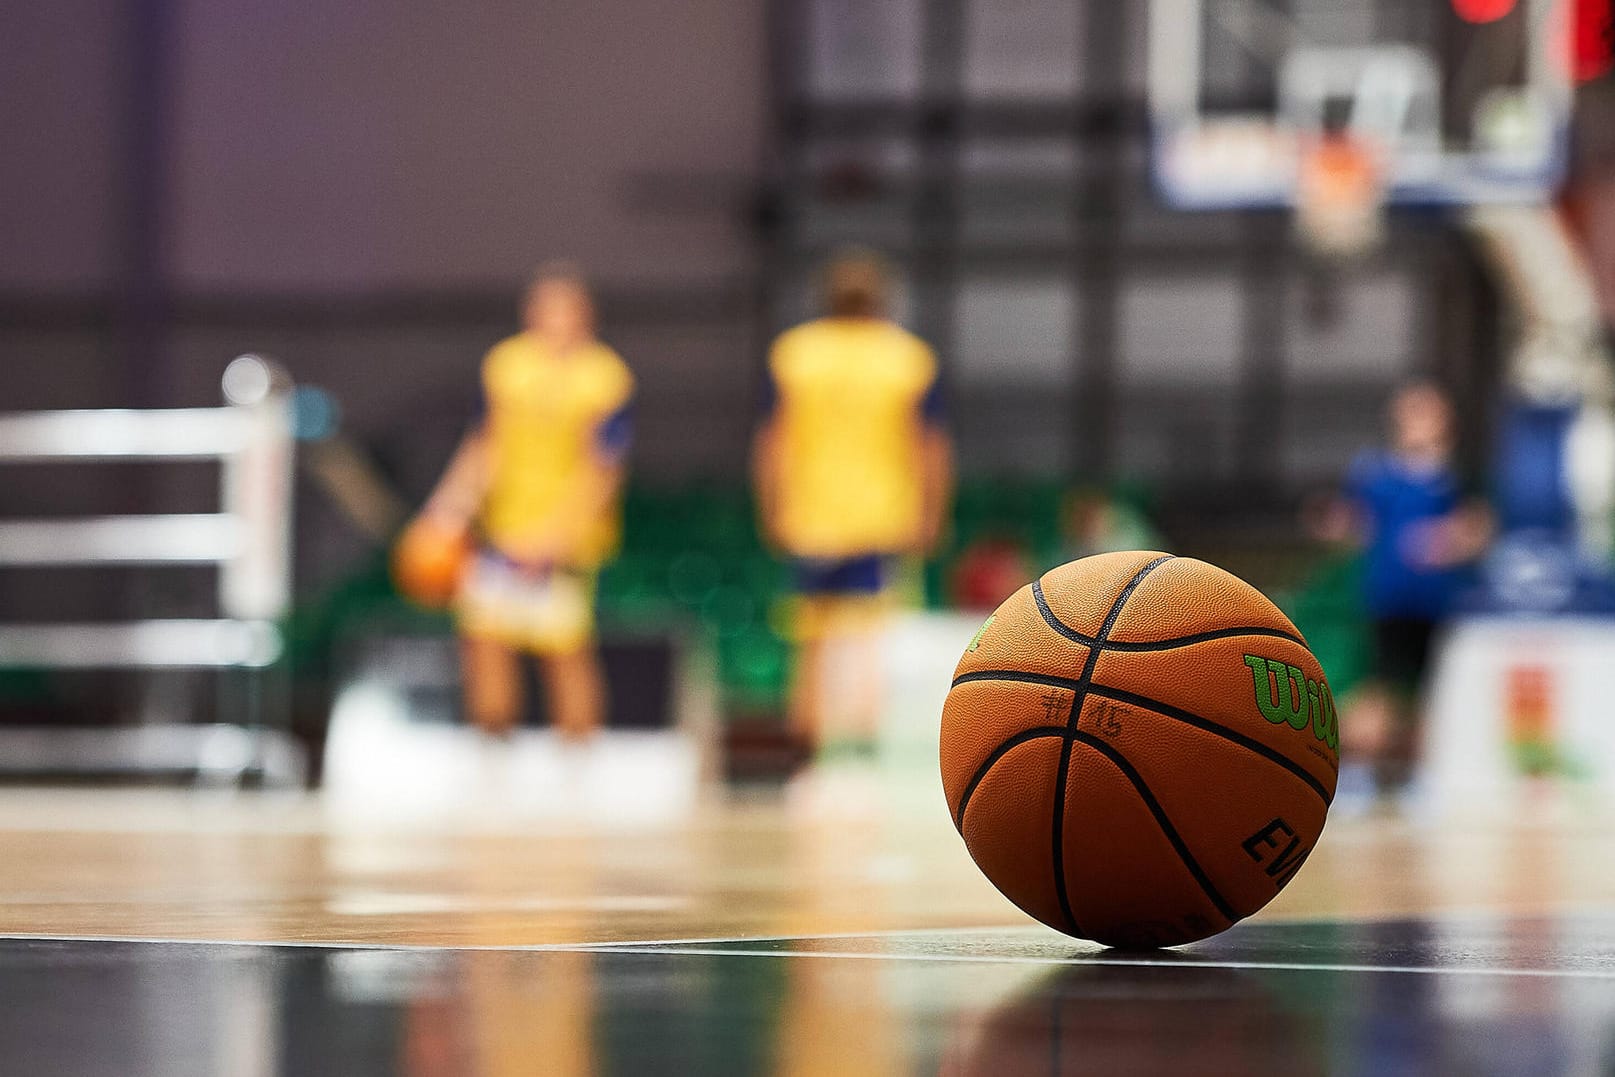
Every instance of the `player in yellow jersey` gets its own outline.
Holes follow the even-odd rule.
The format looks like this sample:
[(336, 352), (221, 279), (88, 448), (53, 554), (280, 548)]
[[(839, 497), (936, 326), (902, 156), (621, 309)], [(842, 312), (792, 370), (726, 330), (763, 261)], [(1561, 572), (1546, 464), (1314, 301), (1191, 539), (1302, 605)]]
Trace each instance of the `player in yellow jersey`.
[(485, 415), (461, 445), (416, 526), (473, 528), (479, 547), (453, 604), (462, 647), (466, 707), (471, 720), (486, 733), (507, 734), (519, 721), (521, 705), (520, 653), (539, 658), (555, 726), (573, 739), (588, 737), (602, 722), (607, 697), (594, 635), (595, 575), (619, 544), (619, 499), (631, 431), (629, 409), (634, 380), (622, 359), (595, 338), (592, 301), (579, 273), (559, 265), (540, 271), (529, 287), (523, 309), (524, 331), (494, 346), (482, 363)]
[[(889, 283), (883, 263), (873, 254), (851, 251), (834, 260), (824, 276), (827, 316), (786, 331), (775, 343), (769, 356), (765, 416), (753, 448), (754, 479), (764, 535), (791, 560), (796, 596), (792, 627), (796, 649), (788, 706), (792, 730), (812, 747), (831, 737), (866, 743), (873, 738), (881, 702), (870, 639), (887, 604), (892, 560), (931, 552), (940, 538), (951, 498), (953, 453), (942, 423), (936, 359), (928, 345), (887, 318)], [(833, 653), (853, 669), (836, 692), (826, 691), (827, 666)]]

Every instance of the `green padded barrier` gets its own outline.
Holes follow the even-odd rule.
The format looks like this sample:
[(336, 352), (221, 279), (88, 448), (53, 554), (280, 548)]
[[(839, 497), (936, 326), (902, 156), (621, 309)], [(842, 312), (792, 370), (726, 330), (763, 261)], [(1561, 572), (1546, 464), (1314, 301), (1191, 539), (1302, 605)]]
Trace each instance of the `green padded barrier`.
[[(751, 711), (778, 709), (783, 700), (789, 661), (788, 647), (771, 628), (771, 619), (788, 586), (788, 573), (758, 538), (752, 501), (743, 486), (698, 485), (682, 489), (630, 490), (624, 502), (624, 545), (618, 558), (602, 572), (599, 596), (601, 621), (607, 630), (646, 631), (678, 625), (704, 632), (714, 644), (725, 703)], [(945, 548), (924, 574), (926, 605), (941, 606), (951, 564), (973, 543), (986, 536), (1010, 536), (1025, 547), (1034, 567), (1049, 568), (1065, 558), (1060, 516), (1068, 486), (1053, 482), (969, 481), (960, 486)], [(295, 668), (322, 669), (326, 653), (352, 619), (384, 615), (390, 625), (408, 624), (424, 632), (450, 632), (449, 618), (415, 609), (392, 592), (384, 555), (379, 552), (339, 585), (299, 607), (287, 626)], [(1366, 660), (1351, 564), (1329, 564), (1286, 605), (1314, 645), (1339, 692), (1360, 678)], [(1135, 508), (1148, 508), (1146, 491), (1119, 487), (1112, 495)]]

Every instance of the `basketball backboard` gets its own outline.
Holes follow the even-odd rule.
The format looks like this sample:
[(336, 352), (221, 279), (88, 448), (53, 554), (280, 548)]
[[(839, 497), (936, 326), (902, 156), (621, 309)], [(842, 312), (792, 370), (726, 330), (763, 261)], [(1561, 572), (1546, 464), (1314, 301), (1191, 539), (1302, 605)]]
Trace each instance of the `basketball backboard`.
[(1185, 209), (1295, 206), (1304, 176), (1306, 154), (1318, 141), (1341, 135), (1372, 149), (1381, 169), (1382, 196), (1388, 204), (1465, 205), (1539, 201), (1551, 196), (1563, 177), (1572, 86), (1567, 0), (1151, 0), (1149, 95), (1153, 126), (1153, 171), (1165, 200)]

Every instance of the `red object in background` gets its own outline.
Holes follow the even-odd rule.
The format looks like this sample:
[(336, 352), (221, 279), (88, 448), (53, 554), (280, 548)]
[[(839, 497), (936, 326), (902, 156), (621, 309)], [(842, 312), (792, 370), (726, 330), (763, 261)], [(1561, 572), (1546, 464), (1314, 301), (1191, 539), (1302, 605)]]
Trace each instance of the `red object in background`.
[(1020, 544), (1009, 538), (985, 538), (971, 544), (960, 556), (953, 566), (950, 581), (951, 598), (957, 606), (972, 610), (992, 610), (1031, 579), (1033, 571)]
[(1546, 744), (1551, 742), (1555, 733), (1554, 678), (1551, 670), (1538, 665), (1522, 665), (1509, 668), (1505, 674), (1505, 704), (1510, 740), (1516, 744)]
[(1576, 82), (1587, 82), (1608, 75), (1615, 67), (1615, 0), (1574, 0), (1575, 9), (1572, 42), (1572, 68)]
[(1517, 5), (1518, 0), (1452, 0), (1454, 11), (1461, 18), (1470, 23), (1481, 24), (1495, 22), (1511, 14)]
[(1504, 702), (1507, 737), (1518, 770), (1526, 775), (1545, 776), (1563, 770), (1563, 761), (1558, 750), (1557, 709), (1557, 685), (1552, 669), (1535, 664), (1514, 666), (1505, 671)]

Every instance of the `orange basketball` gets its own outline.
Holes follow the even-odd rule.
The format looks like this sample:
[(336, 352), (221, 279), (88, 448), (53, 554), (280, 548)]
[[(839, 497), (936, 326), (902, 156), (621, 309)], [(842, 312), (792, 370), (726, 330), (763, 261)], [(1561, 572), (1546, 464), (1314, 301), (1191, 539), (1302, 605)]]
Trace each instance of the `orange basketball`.
[(1147, 551), (1092, 556), (1057, 568), (1007, 599), (977, 633), (957, 668), (941, 724), (941, 771), (949, 809), (973, 859), (994, 885), (1025, 912), (1059, 931), (1118, 947), (1171, 946), (1210, 936), (1264, 907), (1294, 875), (1318, 840), (1336, 784), (1339, 738), (1335, 706), (1323, 671), (1293, 624), (1261, 592), (1221, 569), (1200, 561)]
[(465, 530), (424, 519), (415, 521), (402, 534), (393, 549), (391, 562), (392, 576), (397, 589), (409, 599), (429, 608), (445, 608), (454, 597), (471, 555), (470, 539)]

